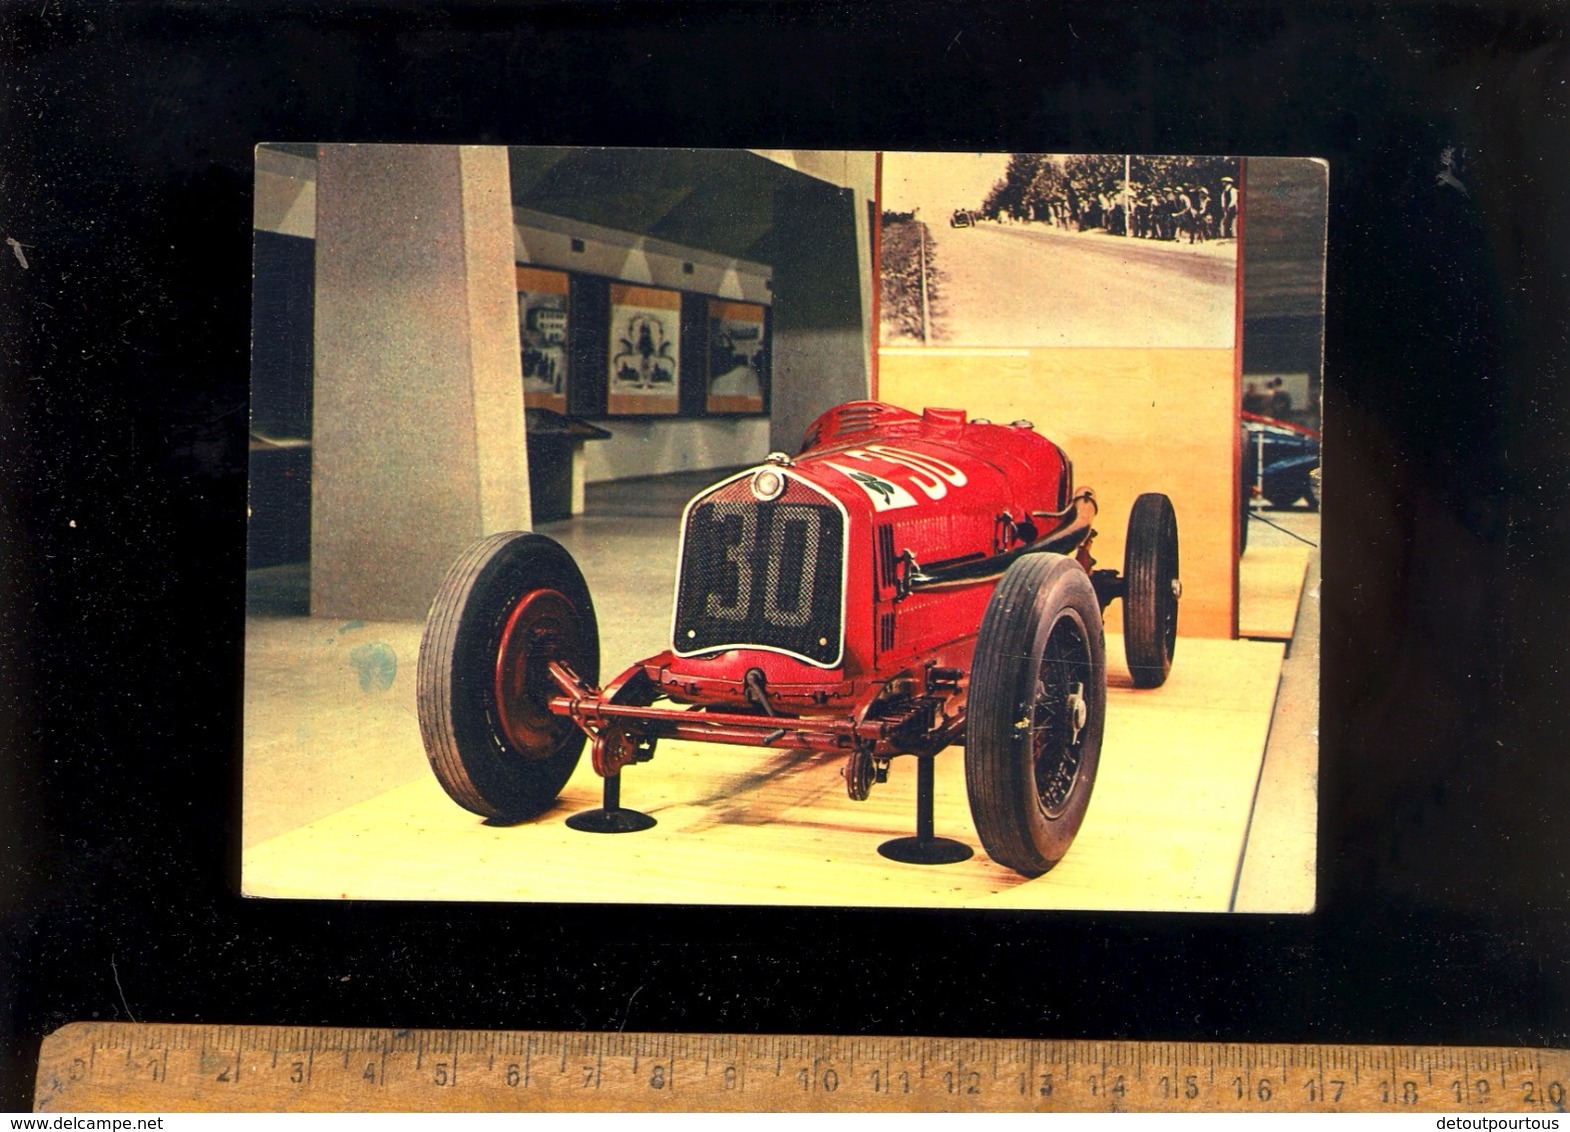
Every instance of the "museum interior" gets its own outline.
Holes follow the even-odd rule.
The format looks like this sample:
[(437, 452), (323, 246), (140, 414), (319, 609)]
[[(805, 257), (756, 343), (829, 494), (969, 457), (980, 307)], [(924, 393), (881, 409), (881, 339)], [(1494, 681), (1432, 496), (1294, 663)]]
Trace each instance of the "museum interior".
[[(1275, 912), (1309, 912), (1315, 904), (1319, 523), (1315, 494), (1283, 503), (1249, 491), (1239, 399), (1246, 385), (1294, 390), (1299, 406), (1318, 404), (1322, 316), (1323, 170), (1310, 162), (1249, 161), (1254, 211), (1238, 242), (1238, 335), (1224, 349), (878, 347), (880, 154), (855, 152), (277, 144), (256, 149), (250, 519), (244, 687), (242, 891), (254, 897)], [(886, 860), (876, 846), (915, 828), (916, 775), (902, 758), (864, 801), (849, 798), (837, 756), (671, 740), (621, 776), (625, 803), (656, 818), (654, 828), (612, 837), (571, 830), (563, 819), (599, 803), (602, 787), (586, 752), (553, 810), (520, 825), (485, 820), (453, 803), (433, 774), (421, 739), (415, 677), (427, 612), (452, 563), (477, 539), (502, 531), (539, 531), (565, 546), (588, 581), (606, 677), (670, 647), (680, 527), (686, 502), (717, 479), (800, 449), (808, 427), (825, 409), (868, 398), (915, 410), (941, 406), (1002, 422), (1027, 419), (1072, 456), (1076, 481), (1094, 485), (1099, 505), (1096, 559), (1120, 565), (1131, 500), (1149, 490), (1171, 495), (1183, 539), (1183, 611), (1169, 680), (1157, 689), (1135, 688), (1123, 659), (1119, 602), (1108, 611), (1105, 732), (1094, 796), (1074, 848), (1050, 873), (1028, 880), (988, 859), (971, 818), (959, 745), (931, 759), (937, 832), (976, 849), (965, 862), (926, 866)]]

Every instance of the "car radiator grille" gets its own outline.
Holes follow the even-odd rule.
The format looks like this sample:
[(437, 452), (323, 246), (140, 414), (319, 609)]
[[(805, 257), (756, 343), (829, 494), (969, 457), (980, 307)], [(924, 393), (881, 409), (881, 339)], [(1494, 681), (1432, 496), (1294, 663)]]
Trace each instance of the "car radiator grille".
[(723, 487), (691, 508), (684, 533), (673, 643), (677, 654), (687, 656), (727, 647), (773, 649), (830, 667), (840, 661), (843, 627), (843, 516), (811, 490), (794, 485), (777, 501), (757, 502), (742, 481)]

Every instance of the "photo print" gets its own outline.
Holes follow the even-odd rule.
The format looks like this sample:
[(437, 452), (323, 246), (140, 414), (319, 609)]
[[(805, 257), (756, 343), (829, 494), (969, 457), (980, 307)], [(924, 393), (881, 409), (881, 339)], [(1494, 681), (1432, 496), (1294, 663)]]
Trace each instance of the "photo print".
[(1233, 343), (1238, 245), (1239, 161), (1232, 157), (1019, 153), (963, 154), (893, 153), (885, 155), (883, 178), (883, 296), (880, 341), (886, 345), (916, 344), (960, 347), (1111, 346), (1227, 347)]
[(609, 411), (613, 414), (675, 414), (679, 406), (681, 296), (679, 292), (615, 283), (610, 289)]
[(565, 413), (567, 409), (569, 276), (565, 273), (520, 265), (515, 267), (522, 367), (526, 406)]
[(765, 308), (761, 305), (710, 299), (708, 306), (708, 322), (709, 334), (707, 410), (713, 413), (755, 413), (763, 411), (767, 348), (765, 337)]

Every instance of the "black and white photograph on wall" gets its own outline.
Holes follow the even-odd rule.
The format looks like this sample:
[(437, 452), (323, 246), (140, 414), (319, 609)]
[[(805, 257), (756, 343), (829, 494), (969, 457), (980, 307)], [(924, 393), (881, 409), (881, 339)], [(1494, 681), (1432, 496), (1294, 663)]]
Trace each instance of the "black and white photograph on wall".
[(1241, 182), (1238, 159), (1224, 156), (1018, 153), (888, 153), (882, 170), (882, 344), (969, 347), (1071, 346), (1221, 347), (1232, 344)]
[(620, 283), (610, 287), (609, 412), (614, 415), (651, 414), (676, 414), (679, 410), (681, 293)]
[(526, 407), (566, 412), (567, 404), (568, 352), (567, 348), (569, 276), (565, 273), (520, 265), (516, 268), (520, 345)]
[(757, 413), (763, 411), (767, 349), (765, 334), (765, 308), (760, 305), (713, 299), (708, 304), (709, 349), (707, 410), (712, 413)]

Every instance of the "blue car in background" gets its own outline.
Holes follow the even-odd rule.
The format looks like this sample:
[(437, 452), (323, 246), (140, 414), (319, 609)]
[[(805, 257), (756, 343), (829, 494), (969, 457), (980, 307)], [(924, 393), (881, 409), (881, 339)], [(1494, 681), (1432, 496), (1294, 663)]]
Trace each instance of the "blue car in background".
[(1245, 490), (1245, 509), (1248, 496), (1261, 496), (1275, 508), (1287, 508), (1303, 501), (1311, 511), (1318, 508), (1316, 473), (1320, 460), (1320, 433), (1308, 427), (1250, 412), (1243, 412), (1241, 416), (1243, 435), (1242, 477)]

